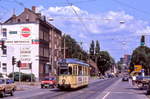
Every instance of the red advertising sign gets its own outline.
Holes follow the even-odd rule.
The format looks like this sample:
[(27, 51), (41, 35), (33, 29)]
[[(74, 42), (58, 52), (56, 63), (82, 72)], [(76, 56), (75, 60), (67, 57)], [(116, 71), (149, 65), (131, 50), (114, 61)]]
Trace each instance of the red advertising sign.
[(22, 29), (22, 36), (25, 37), (29, 37), (31, 34), (31, 32), (29, 28), (25, 27)]

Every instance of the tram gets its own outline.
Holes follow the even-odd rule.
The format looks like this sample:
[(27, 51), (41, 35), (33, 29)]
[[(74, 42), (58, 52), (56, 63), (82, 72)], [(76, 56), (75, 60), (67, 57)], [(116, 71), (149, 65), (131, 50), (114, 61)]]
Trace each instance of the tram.
[(89, 74), (89, 65), (77, 59), (68, 58), (64, 59), (63, 59), (57, 63), (59, 64), (58, 68), (58, 74), (57, 78), (58, 88), (62, 89), (75, 88), (81, 87), (84, 86), (88, 86)]

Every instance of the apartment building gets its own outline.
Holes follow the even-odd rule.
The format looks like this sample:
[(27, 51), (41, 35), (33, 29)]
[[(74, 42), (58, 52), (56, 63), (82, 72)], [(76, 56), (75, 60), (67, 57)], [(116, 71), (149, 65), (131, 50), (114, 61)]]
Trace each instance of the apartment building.
[(13, 67), (12, 62), (12, 57), (16, 57), (16, 61), (21, 61), (21, 66), (20, 68), (22, 73), (33, 73), (37, 79), (38, 80), (39, 80), (47, 76), (56, 75), (57, 64), (58, 58), (59, 60), (62, 56), (61, 51), (61, 36), (62, 34), (60, 30), (51, 24), (46, 20), (46, 17), (41, 15), (41, 13), (36, 13), (36, 7), (34, 6), (33, 5), (32, 9), (26, 8), (24, 10), (20, 15), (16, 16), (15, 14), (3, 23), (1, 24), (0, 29), (0, 38), (1, 44), (0, 42), (1, 46), (3, 41), (5, 46), (4, 48), (0, 50), (0, 72), (3, 74), (7, 75), (14, 71), (18, 73), (19, 69), (16, 64)]

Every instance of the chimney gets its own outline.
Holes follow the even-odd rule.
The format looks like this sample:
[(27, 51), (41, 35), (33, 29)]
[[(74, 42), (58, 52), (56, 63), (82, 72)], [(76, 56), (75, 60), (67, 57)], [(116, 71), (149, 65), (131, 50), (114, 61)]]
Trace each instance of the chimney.
[(32, 11), (36, 13), (36, 6), (32, 6)]

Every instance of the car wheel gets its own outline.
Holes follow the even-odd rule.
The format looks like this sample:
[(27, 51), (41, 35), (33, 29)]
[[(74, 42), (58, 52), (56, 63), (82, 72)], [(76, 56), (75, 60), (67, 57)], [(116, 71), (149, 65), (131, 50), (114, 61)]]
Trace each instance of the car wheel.
[(43, 85), (41, 85), (41, 88), (43, 88)]
[(53, 85), (52, 88), (55, 88), (55, 85)]
[(13, 89), (10, 93), (11, 96), (15, 95), (13, 93)]
[(2, 91), (1, 94), (2, 99), (5, 95), (5, 91)]

